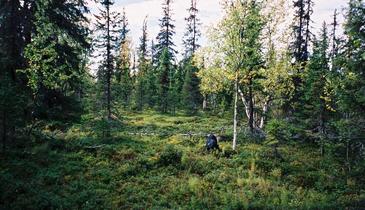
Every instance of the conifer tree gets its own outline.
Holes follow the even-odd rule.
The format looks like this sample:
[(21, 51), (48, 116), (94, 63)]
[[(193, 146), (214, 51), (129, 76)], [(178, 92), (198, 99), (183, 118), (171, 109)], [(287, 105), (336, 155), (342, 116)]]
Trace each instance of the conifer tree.
[(308, 48), (311, 35), (310, 26), (311, 20), (311, 16), (313, 12), (313, 4), (312, 0), (295, 0), (294, 3), (295, 12), (295, 16), (293, 28), (293, 34), (294, 40), (291, 47), (293, 55), (294, 62), (299, 63), (307, 61), (309, 55)]
[(184, 81), (182, 89), (182, 98), (184, 107), (188, 112), (193, 113), (197, 111), (199, 107), (199, 106), (202, 102), (202, 96), (200, 92), (199, 87), (200, 81), (197, 75), (198, 70), (199, 70), (196, 66), (193, 60), (190, 60), (190, 62), (188, 62), (184, 65), (185, 73)]
[(309, 57), (309, 43), (311, 39), (312, 34), (310, 30), (311, 16), (313, 12), (313, 4), (312, 0), (295, 0), (294, 2), (295, 14), (293, 28), (293, 41), (290, 47), (292, 54), (292, 62), (293, 66), (292, 73), (293, 74), (292, 78), (294, 86), (294, 91), (292, 99), (285, 105), (284, 109), (291, 112), (295, 110), (302, 94), (301, 92), (300, 92), (303, 80), (304, 79), (300, 77), (303, 73)]
[(342, 65), (340, 85), (337, 92), (339, 93), (339, 110), (344, 113), (343, 117), (349, 124), (347, 130), (353, 130), (352, 137), (364, 135), (364, 132), (358, 132), (365, 127), (364, 121), (365, 113), (364, 115), (365, 105), (365, 75), (364, 70), (365, 62), (365, 58), (364, 54), (365, 50), (365, 5), (363, 0), (349, 0), (349, 7), (346, 16), (345, 31), (345, 35), (347, 39), (344, 52), (343, 52), (341, 57), (345, 58)]
[(339, 23), (338, 22), (338, 13), (336, 8), (334, 11), (332, 26), (332, 35), (331, 33), (332, 38), (331, 40), (332, 44), (330, 57), (331, 61), (331, 70), (335, 70), (336, 68), (336, 59), (338, 55), (339, 51), (340, 40), (338, 39), (337, 35)]
[(95, 15), (96, 19), (96, 30), (98, 34), (96, 41), (96, 47), (101, 51), (101, 55), (103, 59), (101, 64), (98, 69), (98, 81), (103, 87), (104, 98), (106, 105), (107, 117), (110, 121), (112, 113), (111, 109), (112, 103), (111, 86), (112, 80), (115, 70), (115, 59), (119, 44), (118, 41), (119, 35), (120, 37), (118, 26), (120, 23), (120, 14), (110, 10), (114, 3), (112, 0), (102, 0), (100, 3), (104, 9), (100, 9), (99, 15)]
[(116, 89), (118, 89), (116, 97), (120, 98), (125, 107), (129, 104), (131, 97), (132, 90), (133, 84), (131, 77), (131, 41), (128, 35), (130, 30), (128, 28), (128, 21), (126, 15), (125, 8), (123, 8), (121, 19), (121, 23), (120, 36), (118, 41), (119, 43), (118, 50), (118, 54), (116, 60), (116, 73), (115, 71), (116, 79)]
[(147, 21), (147, 17), (146, 17), (143, 22), (142, 31), (142, 35), (140, 38), (140, 44), (138, 48), (138, 66), (136, 90), (136, 96), (135, 96), (138, 110), (142, 110), (145, 104), (145, 103), (149, 101), (150, 97), (148, 94), (149, 90), (148, 89), (148, 74), (154, 73), (149, 69), (150, 67), (150, 62), (148, 56), (148, 44)]
[(174, 49), (175, 45), (173, 42), (173, 37), (175, 34), (175, 25), (173, 24), (172, 13), (171, 5), (173, 1), (171, 0), (164, 0), (163, 5), (163, 17), (159, 20), (161, 29), (157, 36), (157, 43), (155, 46), (156, 50), (155, 57), (159, 59), (163, 51), (167, 48), (169, 55), (169, 56), (171, 60), (175, 58), (175, 54), (178, 52)]
[(331, 75), (329, 64), (329, 57), (328, 53), (329, 45), (327, 26), (324, 22), (319, 39), (315, 39), (314, 44), (313, 54), (310, 58), (307, 68), (307, 72), (304, 78), (304, 91), (305, 102), (306, 106), (304, 107), (305, 111), (303, 122), (307, 125), (309, 130), (314, 131), (318, 136), (321, 140), (321, 152), (323, 155), (323, 141), (326, 136), (327, 130), (327, 125), (331, 112), (327, 104), (327, 100), (329, 96), (326, 90), (327, 85), (330, 83)]
[(195, 51), (201, 46), (197, 43), (200, 36), (200, 31), (199, 26), (201, 25), (197, 16), (198, 11), (197, 6), (197, 0), (191, 0), (191, 5), (189, 9), (189, 16), (185, 19), (187, 22), (187, 26), (183, 42), (185, 49), (184, 59), (182, 63), (182, 69), (180, 70), (182, 74), (182, 83), (181, 92), (183, 104), (186, 109), (187, 110), (193, 113), (197, 110), (198, 106), (201, 102), (202, 97), (199, 91), (199, 80), (196, 73), (197, 73), (198, 69), (195, 65), (193, 58)]
[(172, 65), (170, 61), (171, 60), (170, 55), (168, 48), (164, 48), (164, 49), (160, 57), (159, 63), (160, 63), (157, 70), (158, 74), (159, 82), (158, 88), (159, 100), (158, 104), (161, 112), (165, 113), (169, 111), (169, 101), (167, 101), (171, 98), (169, 96), (171, 89), (171, 77), (170, 73), (172, 70)]
[(32, 43), (27, 47), (25, 55), (29, 62), (29, 67), (26, 72), (28, 76), (29, 84), (36, 93), (40, 88), (53, 89), (62, 89), (65, 85), (71, 88), (76, 88), (85, 70), (80, 68), (85, 50), (89, 45), (87, 41), (87, 35), (88, 29), (83, 25), (87, 21), (84, 14), (86, 8), (83, 1), (76, 4), (68, 4), (64, 1), (48, 0), (41, 0), (36, 2), (37, 8), (35, 15), (35, 21), (36, 31), (32, 39)]
[(176, 106), (173, 103), (169, 104), (169, 99), (175, 98), (174, 95), (176, 95), (176, 86), (175, 88), (176, 81), (174, 80), (176, 71), (172, 63), (175, 58), (175, 54), (178, 52), (174, 49), (173, 36), (175, 33), (175, 26), (173, 25), (172, 14), (171, 6), (172, 0), (164, 0), (163, 7), (163, 16), (160, 20), (160, 25), (161, 29), (157, 37), (156, 51), (155, 56), (159, 58), (158, 63), (157, 72), (159, 84), (159, 99), (158, 99), (161, 112), (165, 112), (169, 111), (170, 105)]
[(184, 57), (186, 58), (190, 58), (200, 46), (198, 43), (198, 40), (201, 34), (199, 29), (200, 25), (201, 25), (200, 20), (197, 16), (198, 12), (197, 5), (197, 0), (191, 0), (191, 5), (189, 9), (188, 8), (189, 16), (185, 19), (187, 23), (186, 31), (184, 35), (183, 46), (184, 44), (185, 49), (185, 53)]
[(21, 101), (19, 95), (23, 92), (20, 88), (18, 77), (16, 70), (21, 68), (22, 55), (23, 45), (22, 32), (21, 30), (22, 26), (21, 22), (20, 3), (18, 0), (12, 1), (0, 1), (0, 137), (3, 150), (5, 150), (6, 144), (11, 137), (10, 130), (15, 127), (15, 122), (17, 118), (24, 119), (23, 116), (16, 114), (21, 107), (19, 107)]
[[(35, 108), (34, 112), (43, 117), (61, 119), (74, 118), (73, 112), (78, 111), (80, 103), (77, 100), (76, 93), (80, 90), (85, 72), (84, 65), (89, 46), (87, 35), (88, 37), (87, 19), (85, 15), (88, 11), (83, 0), (71, 3), (65, 0), (40, 0), (35, 2), (35, 10), (34, 21), (35, 31), (31, 35), (31, 43), (26, 46), (25, 53), (25, 58), (27, 59), (28, 65), (24, 72), (27, 77), (28, 84), (32, 91)], [(65, 102), (70, 100), (74, 102)]]
[(159, 60), (156, 55), (157, 51), (156, 46), (154, 40), (151, 40), (150, 51), (150, 61), (149, 70), (147, 74), (146, 75), (146, 81), (147, 79), (146, 86), (146, 99), (148, 107), (152, 108), (156, 106), (158, 102), (159, 97), (158, 90), (159, 84), (158, 79), (159, 81), (158, 74), (158, 66)]

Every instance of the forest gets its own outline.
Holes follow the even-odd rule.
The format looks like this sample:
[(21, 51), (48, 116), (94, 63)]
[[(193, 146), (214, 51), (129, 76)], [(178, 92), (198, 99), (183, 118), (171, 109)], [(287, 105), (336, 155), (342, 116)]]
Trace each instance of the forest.
[[(214, 24), (206, 28), (202, 27), (200, 2), (209, 0), (188, 0), (190, 7), (180, 9), (185, 11), (185, 25), (177, 25), (173, 8), (175, 0), (160, 0), (159, 33), (151, 34), (148, 15), (140, 24), (140, 37), (132, 37), (127, 7), (120, 11), (113, 0), (0, 0), (0, 209), (357, 209), (365, 209), (365, 2), (361, 0), (345, 0), (347, 7), (333, 10), (330, 23), (323, 22), (322, 28), (315, 28), (313, 19), (314, 5), (320, 0), (220, 0), (223, 17), (217, 17)], [(175, 35), (178, 29), (184, 29), (183, 39), (176, 43)], [(214, 149), (210, 148), (208, 142), (214, 134), (217, 140)], [(97, 5), (97, 10), (90, 8), (90, 2)], [(184, 50), (176, 51), (181, 44)]]

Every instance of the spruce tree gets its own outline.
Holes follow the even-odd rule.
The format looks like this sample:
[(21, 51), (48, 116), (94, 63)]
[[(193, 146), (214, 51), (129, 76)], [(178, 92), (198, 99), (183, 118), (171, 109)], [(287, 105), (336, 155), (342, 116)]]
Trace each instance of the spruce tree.
[(185, 73), (184, 81), (182, 89), (182, 97), (184, 108), (190, 113), (194, 113), (198, 110), (199, 106), (202, 102), (202, 96), (200, 92), (199, 87), (200, 81), (197, 75), (198, 70), (199, 70), (196, 66), (193, 60), (189, 60), (191, 61), (189, 62), (184, 65)]
[(3, 150), (5, 150), (6, 144), (10, 135), (10, 129), (14, 126), (16, 117), (14, 115), (19, 107), (14, 106), (18, 103), (18, 95), (16, 89), (17, 85), (17, 75), (16, 70), (20, 67), (19, 62), (21, 59), (21, 48), (20, 44), (22, 43), (21, 25), (20, 21), (21, 16), (19, 11), (20, 9), (20, 2), (16, 0), (12, 1), (1, 1), (0, 4), (0, 136)]
[(365, 50), (365, 5), (363, 0), (349, 0), (349, 7), (346, 15), (345, 30), (345, 35), (347, 39), (344, 51), (342, 54), (343, 59), (341, 71), (341, 78), (339, 82), (338, 92), (339, 100), (339, 109), (343, 114), (343, 118), (347, 125), (345, 130), (346, 130), (352, 134), (348, 134), (354, 138), (362, 137), (365, 135), (364, 131), (365, 125), (364, 120), (365, 116), (364, 112), (365, 108), (365, 58), (364, 54)]
[(302, 63), (307, 61), (309, 55), (308, 48), (310, 40), (311, 35), (310, 26), (311, 20), (311, 16), (313, 12), (313, 4), (312, 0), (295, 0), (294, 3), (295, 12), (293, 28), (293, 36), (294, 40), (291, 45), (292, 55), (295, 63)]
[(157, 40), (155, 56), (159, 58), (158, 63), (157, 72), (159, 84), (159, 91), (158, 98), (160, 109), (163, 113), (169, 111), (170, 105), (176, 106), (174, 103), (168, 103), (177, 95), (176, 90), (177, 92), (176, 86), (175, 88), (176, 80), (175, 82), (176, 73), (175, 69), (172, 63), (175, 58), (175, 54), (178, 52), (174, 49), (173, 36), (175, 33), (174, 29), (175, 27), (173, 24), (171, 6), (172, 0), (165, 0), (163, 4), (163, 16), (160, 20), (160, 25), (161, 29), (157, 36)]
[(172, 65), (170, 61), (171, 59), (170, 54), (168, 50), (168, 48), (165, 48), (162, 53), (160, 57), (159, 63), (160, 63), (157, 70), (158, 74), (157, 74), (159, 79), (158, 82), (158, 93), (159, 99), (158, 103), (160, 111), (164, 113), (168, 112), (169, 110), (169, 99), (172, 99), (168, 96), (171, 94), (171, 77), (170, 73), (172, 69)]
[[(87, 38), (88, 34), (88, 28), (86, 27), (87, 19), (85, 15), (88, 11), (83, 0), (72, 3), (68, 3), (68, 1), (48, 0), (40, 0), (35, 3), (36, 4), (34, 19), (35, 32), (32, 35), (32, 42), (26, 46), (25, 53), (25, 57), (28, 63), (28, 68), (24, 71), (27, 78), (28, 84), (32, 90), (36, 107), (35, 112), (44, 117), (62, 119), (67, 120), (68, 117), (75, 117), (71, 112), (79, 111), (79, 103), (75, 94), (81, 87), (85, 73), (84, 63), (89, 45)], [(72, 99), (75, 102), (69, 103), (65, 102)]]
[(364, 145), (365, 127), (365, 116), (364, 112), (365, 108), (365, 75), (364, 70), (365, 62), (365, 58), (364, 54), (365, 50), (365, 4), (363, 0), (349, 0), (349, 5), (347, 9), (345, 17), (346, 19), (344, 26), (345, 37), (344, 46), (336, 46), (337, 51), (334, 62), (335, 66), (333, 70), (338, 73), (335, 81), (336, 83), (336, 88), (334, 92), (336, 93), (336, 110), (339, 114), (334, 123), (339, 139), (338, 143), (343, 149), (344, 163), (347, 169), (346, 172), (350, 172), (352, 169), (356, 159), (362, 156), (363, 151), (355, 146), (358, 145)]
[(163, 17), (159, 20), (161, 29), (157, 36), (157, 44), (155, 45), (156, 51), (155, 55), (158, 60), (160, 59), (161, 55), (165, 49), (166, 48), (168, 53), (169, 53), (170, 60), (174, 59), (177, 52), (174, 48), (176, 46), (173, 42), (173, 37), (175, 34), (175, 25), (173, 24), (172, 13), (171, 5), (173, 1), (171, 0), (164, 0), (163, 5)]
[(332, 26), (332, 35), (331, 33), (332, 38), (331, 40), (332, 44), (330, 57), (331, 59), (331, 70), (333, 70), (337, 69), (336, 66), (336, 59), (338, 55), (339, 51), (340, 40), (338, 39), (337, 35), (339, 23), (338, 22), (338, 13), (336, 8), (334, 11)]
[(198, 40), (201, 34), (199, 29), (200, 25), (201, 25), (200, 20), (197, 16), (198, 12), (197, 5), (197, 0), (191, 0), (191, 5), (189, 9), (188, 8), (189, 16), (185, 19), (187, 23), (186, 31), (184, 35), (183, 46), (184, 44), (185, 49), (185, 53), (184, 57), (186, 58), (190, 58), (200, 46), (198, 43)]
[(118, 41), (120, 36), (118, 27), (120, 23), (120, 14), (115, 12), (110, 11), (112, 6), (113, 6), (114, 2), (110, 0), (102, 0), (100, 3), (103, 8), (99, 10), (99, 15), (95, 15), (96, 19), (96, 28), (97, 36), (95, 45), (101, 53), (102, 59), (103, 59), (97, 73), (98, 79), (99, 84), (101, 84), (103, 91), (105, 104), (106, 104), (107, 117), (110, 121), (112, 112), (111, 110), (112, 102), (111, 88), (112, 78), (115, 72), (115, 59), (119, 45)]
[(117, 98), (121, 100), (125, 107), (130, 104), (132, 90), (133, 88), (133, 83), (131, 77), (131, 41), (128, 35), (130, 30), (128, 28), (128, 21), (126, 15), (124, 7), (121, 18), (121, 23), (120, 36), (118, 42), (119, 42), (118, 53), (116, 60), (116, 70), (115, 74), (117, 83), (115, 87), (118, 93), (116, 93)]
[(294, 86), (294, 93), (292, 99), (285, 105), (284, 109), (290, 113), (298, 109), (298, 104), (300, 100), (302, 93), (300, 92), (303, 81), (302, 75), (303, 73), (309, 57), (309, 42), (310, 44), (312, 34), (310, 29), (311, 17), (313, 10), (313, 4), (312, 0), (295, 0), (294, 3), (295, 12), (294, 16), (293, 33), (293, 41), (291, 44), (290, 49), (292, 53), (292, 62), (293, 66), (292, 71), (292, 78)]
[(346, 95), (347, 100), (344, 103), (346, 108), (350, 112), (355, 112), (359, 114), (363, 117), (365, 116), (363, 110), (365, 110), (365, 68), (365, 58), (364, 54), (365, 50), (365, 4), (363, 0), (350, 0), (349, 4), (349, 8), (345, 25), (345, 35), (347, 36), (346, 51), (345, 53), (346, 61), (344, 70), (348, 80), (345, 82), (344, 95)]
[(145, 103), (149, 101), (150, 97), (148, 94), (149, 90), (148, 89), (148, 74), (154, 73), (150, 70), (150, 62), (148, 56), (148, 45), (147, 20), (147, 16), (143, 22), (142, 31), (142, 35), (140, 38), (140, 44), (138, 48), (138, 70), (137, 75), (136, 94), (135, 99), (136, 97), (136, 102), (138, 110), (142, 110), (145, 104)]
[(184, 106), (189, 112), (193, 113), (197, 110), (200, 103), (202, 97), (199, 90), (199, 80), (196, 74), (198, 70), (193, 60), (194, 54), (199, 47), (198, 40), (200, 36), (200, 31), (199, 26), (201, 25), (198, 17), (197, 16), (198, 12), (196, 0), (191, 0), (191, 5), (189, 9), (189, 16), (185, 19), (187, 23), (186, 33), (185, 33), (183, 42), (185, 49), (184, 59), (182, 63), (182, 69), (180, 70), (182, 75), (182, 85), (181, 89), (182, 101)]
[(158, 74), (158, 66), (159, 60), (156, 55), (157, 51), (156, 46), (154, 40), (151, 40), (150, 51), (150, 61), (149, 70), (146, 75), (146, 99), (148, 107), (153, 108), (158, 104), (159, 97), (158, 90), (159, 84), (158, 79), (159, 81)]
[(321, 140), (321, 153), (323, 153), (323, 141), (327, 134), (328, 126), (329, 119), (331, 112), (327, 104), (329, 96), (326, 90), (331, 78), (331, 73), (329, 65), (329, 56), (328, 52), (329, 48), (329, 42), (327, 28), (327, 26), (324, 22), (319, 39), (315, 39), (314, 44), (313, 54), (310, 58), (309, 62), (307, 66), (307, 72), (304, 78), (304, 86), (303, 84), (305, 101), (303, 123), (305, 123), (308, 129), (314, 132)]
[(76, 88), (80, 80), (84, 73), (84, 69), (80, 68), (86, 50), (89, 46), (87, 40), (88, 30), (84, 25), (87, 20), (84, 14), (86, 8), (83, 1), (76, 4), (66, 4), (66, 1), (46, 0), (40, 0), (36, 2), (37, 8), (35, 15), (35, 21), (36, 31), (32, 39), (31, 44), (27, 47), (25, 55), (29, 62), (29, 67), (26, 72), (28, 76), (29, 84), (36, 93), (42, 88), (54, 90), (61, 90), (66, 86), (71, 88)]

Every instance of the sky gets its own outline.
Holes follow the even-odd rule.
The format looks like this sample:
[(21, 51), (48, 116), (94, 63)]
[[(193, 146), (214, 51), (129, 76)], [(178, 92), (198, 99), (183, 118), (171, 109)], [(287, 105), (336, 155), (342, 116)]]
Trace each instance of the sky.
[[(162, 4), (163, 0), (115, 0), (114, 11), (122, 12), (124, 6), (125, 8), (127, 17), (129, 22), (130, 36), (132, 38), (134, 47), (139, 46), (139, 38), (142, 32), (142, 24), (145, 17), (148, 16), (148, 32), (149, 40), (155, 39), (159, 30), (159, 20), (162, 15)], [(221, 4), (222, 0), (197, 0), (197, 6), (199, 10), (199, 17), (202, 23), (202, 37), (200, 40), (200, 44), (204, 45), (207, 41), (206, 36), (206, 28), (211, 25), (217, 23), (223, 16), (222, 6)], [(314, 22), (313, 25), (314, 31), (318, 31), (324, 20), (328, 23), (332, 23), (334, 9), (338, 9), (342, 15), (343, 9), (347, 4), (347, 0), (314, 0), (314, 11), (312, 18)], [(174, 39), (176, 45), (176, 49), (181, 53), (183, 52), (182, 41), (186, 26), (186, 22), (184, 18), (188, 16), (188, 12), (187, 10), (190, 6), (190, 0), (173, 0), (172, 8), (173, 14), (173, 19), (175, 20), (176, 32)], [(97, 13), (100, 6), (92, 0), (87, 0), (93, 14)], [(292, 0), (288, 0), (288, 2), (292, 2)]]

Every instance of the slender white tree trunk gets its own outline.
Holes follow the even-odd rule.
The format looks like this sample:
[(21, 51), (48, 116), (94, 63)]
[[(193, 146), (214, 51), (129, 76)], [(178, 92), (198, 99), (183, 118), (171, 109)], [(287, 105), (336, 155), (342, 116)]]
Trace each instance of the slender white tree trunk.
[(248, 119), (250, 116), (250, 114), (248, 104), (241, 89), (239, 87), (238, 89), (238, 93), (239, 93), (243, 104), (245, 108), (245, 112)]
[(268, 111), (269, 107), (269, 101), (265, 101), (263, 108), (262, 116), (261, 116), (259, 128), (262, 129), (264, 128), (265, 123), (266, 119), (266, 115)]
[(203, 110), (206, 110), (207, 106), (207, 96), (206, 95), (202, 96), (204, 97), (203, 100)]
[(236, 149), (237, 141), (237, 110), (238, 94), (238, 73), (236, 72), (235, 84), (235, 88), (234, 95), (235, 93), (234, 107), (234, 111), (233, 128), (233, 143), (232, 147), (234, 151)]

